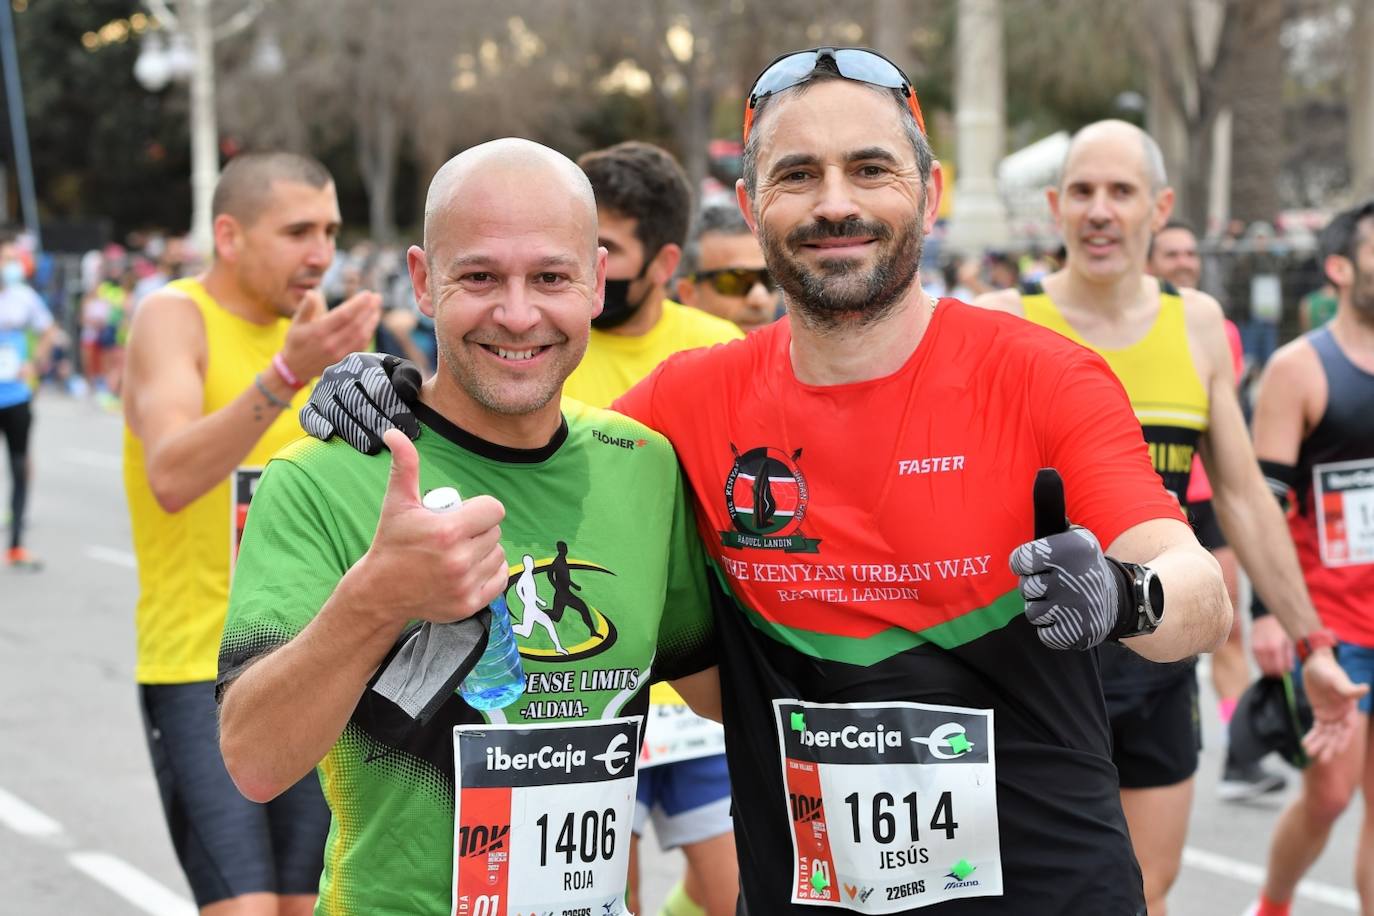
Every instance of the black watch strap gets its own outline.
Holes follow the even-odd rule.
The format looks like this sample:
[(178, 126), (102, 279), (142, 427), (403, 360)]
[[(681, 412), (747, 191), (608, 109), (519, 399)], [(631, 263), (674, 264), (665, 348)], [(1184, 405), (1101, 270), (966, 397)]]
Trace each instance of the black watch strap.
[(1140, 564), (1126, 562), (1107, 557), (1108, 562), (1117, 577), (1118, 613), (1116, 626), (1109, 638), (1115, 640), (1154, 633), (1162, 619), (1163, 609), (1162, 587), (1151, 569)]

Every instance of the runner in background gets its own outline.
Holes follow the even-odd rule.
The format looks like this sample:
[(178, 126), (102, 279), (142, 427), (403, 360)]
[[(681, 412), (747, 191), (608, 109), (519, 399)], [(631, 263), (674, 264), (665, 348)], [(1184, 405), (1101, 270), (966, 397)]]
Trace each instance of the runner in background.
[(731, 202), (705, 205), (698, 210), (678, 273), (677, 288), (678, 298), (682, 303), (733, 322), (747, 332), (774, 322), (781, 314), (781, 296), (774, 281), (768, 272), (761, 249), (735, 204)]
[[(1239, 566), (1234, 551), (1225, 541), (1212, 504), (1212, 490), (1199, 455), (1194, 454), (1186, 496), (1186, 502), (1190, 520), (1201, 544), (1213, 554), (1221, 568), (1234, 613), (1232, 626), (1225, 643), (1214, 652), (1211, 661), (1211, 676), (1218, 703), (1218, 714), (1223, 725), (1229, 724), (1241, 695), (1251, 679), (1244, 648)], [(1152, 237), (1147, 262), (1148, 273), (1172, 284), (1177, 289), (1197, 289), (1202, 269), (1196, 234), (1188, 224), (1177, 220), (1171, 220)], [(1227, 751), (1217, 795), (1226, 800), (1241, 800), (1281, 790), (1288, 784), (1283, 776), (1264, 769), (1258, 761), (1246, 763), (1237, 760)], [(1231, 320), (1223, 319), (1237, 384), (1244, 371), (1244, 357), (1239, 329)]]
[(310, 913), (314, 906), (329, 818), (316, 778), (305, 779), (269, 806), (250, 803), (232, 785), (219, 751), (214, 685), (237, 536), (262, 467), (275, 451), (303, 433), (296, 414), (306, 401), (309, 383), (326, 365), (368, 344), (379, 317), (378, 296), (364, 291), (328, 314), (317, 287), (333, 256), (340, 217), (332, 178), (318, 161), (289, 153), (241, 154), (224, 168), (213, 197), (214, 260), (202, 275), (176, 281), (146, 297), (134, 318), (125, 391), (124, 477), (139, 573), (136, 674), (146, 736), (171, 838), (198, 906), (206, 916)]
[[(1332, 651), (1353, 680), (1367, 688), (1374, 680), (1374, 207), (1374, 200), (1338, 213), (1318, 237), (1324, 272), (1339, 295), (1336, 317), (1277, 351), (1262, 377), (1253, 424), (1256, 450), (1272, 488), (1289, 510), (1288, 522), (1309, 591), (1326, 628), (1296, 642), (1297, 655), (1306, 670), (1314, 654)], [(1359, 789), (1363, 792), (1363, 819), (1355, 865), (1355, 883), (1364, 913), (1374, 912), (1374, 757), (1370, 745), (1370, 695), (1366, 693), (1351, 718), (1356, 737), (1336, 759), (1316, 759), (1303, 773), (1302, 792), (1281, 816), (1273, 834), (1262, 898), (1250, 912), (1262, 916), (1289, 916), (1296, 886), (1323, 849), (1332, 826)], [(1286, 651), (1276, 658), (1258, 660), (1268, 674), (1282, 673), (1292, 662)]]
[[(1166, 224), (1173, 202), (1158, 144), (1138, 127), (1118, 120), (1086, 125), (1071, 141), (1057, 187), (1050, 189), (1049, 203), (1069, 253), (1063, 268), (1036, 285), (980, 297), (978, 304), (1027, 318), (1101, 354), (1129, 394), (1157, 474), (1180, 504), (1185, 502), (1193, 456), (1199, 450), (1212, 482), (1216, 511), (1224, 533), (1283, 622), (1301, 637), (1321, 628), (1307, 595), (1292, 545), (1259, 470), (1236, 396), (1232, 360), (1218, 303), (1193, 289), (1179, 290), (1146, 274), (1146, 258), (1152, 233)], [(1104, 645), (1100, 652), (1102, 682), (1112, 729), (1112, 752), (1135, 853), (1141, 865), (1150, 915), (1161, 916), (1181, 865), (1201, 741), (1194, 657), (1159, 665), (1115, 645)], [(1349, 740), (1346, 718), (1358, 693), (1328, 653), (1307, 669), (1308, 690), (1318, 722), (1328, 722), (1337, 741)]]
[(0, 244), (0, 436), (5, 440), (10, 476), (10, 499), (8, 505), (9, 538), (5, 557), (6, 567), (17, 570), (38, 571), (42, 562), (24, 546), (24, 533), (32, 463), (29, 449), (33, 417), (32, 402), (39, 379), (49, 360), (57, 329), (43, 299), (28, 285), (26, 269), (20, 251), (13, 242), (8, 240)]

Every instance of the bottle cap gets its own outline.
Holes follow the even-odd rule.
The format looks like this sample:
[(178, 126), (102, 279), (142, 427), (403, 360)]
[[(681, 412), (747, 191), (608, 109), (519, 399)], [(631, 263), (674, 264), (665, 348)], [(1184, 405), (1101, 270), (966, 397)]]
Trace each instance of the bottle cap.
[(428, 491), (421, 500), (425, 508), (441, 513), (456, 511), (462, 504), (461, 497), (456, 489), (452, 487), (441, 487)]

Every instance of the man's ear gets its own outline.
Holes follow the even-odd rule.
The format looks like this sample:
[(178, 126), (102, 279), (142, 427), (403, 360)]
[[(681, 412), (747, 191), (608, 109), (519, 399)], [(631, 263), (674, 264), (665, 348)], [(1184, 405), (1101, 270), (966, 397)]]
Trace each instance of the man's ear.
[(676, 280), (676, 301), (683, 305), (694, 306), (697, 292), (695, 285), (690, 279), (683, 277)]
[(214, 218), (212, 225), (212, 241), (215, 257), (225, 261), (235, 261), (242, 233), (242, 227), (234, 217), (226, 213), (222, 213)]
[(737, 180), (735, 188), (737, 204), (742, 215), (753, 234), (758, 238), (758, 229), (757, 222), (745, 184), (742, 178)]
[(407, 251), (407, 265), (411, 279), (416, 302), (421, 312), (431, 318), (435, 317), (434, 307), (431, 294), (429, 266), (426, 254), (422, 248), (412, 245)]
[(1166, 187), (1156, 196), (1150, 229), (1152, 235), (1158, 233), (1167, 223), (1172, 213), (1175, 200), (1175, 191), (1170, 187)]
[(1343, 255), (1333, 254), (1327, 256), (1322, 263), (1325, 276), (1338, 290), (1352, 286), (1354, 281), (1354, 265), (1352, 261)]
[(923, 217), (924, 232), (928, 234), (934, 229), (939, 212), (940, 205), (943, 194), (943, 169), (937, 160), (932, 162), (930, 177), (925, 186), (926, 198), (926, 208)]
[(594, 318), (600, 315), (604, 308), (605, 290), (607, 267), (608, 250), (603, 246), (597, 247), (595, 266), (595, 309), (590, 317)]
[(663, 246), (651, 261), (646, 272), (654, 285), (663, 287), (666, 291), (681, 259), (682, 251), (680, 246), (672, 242)]

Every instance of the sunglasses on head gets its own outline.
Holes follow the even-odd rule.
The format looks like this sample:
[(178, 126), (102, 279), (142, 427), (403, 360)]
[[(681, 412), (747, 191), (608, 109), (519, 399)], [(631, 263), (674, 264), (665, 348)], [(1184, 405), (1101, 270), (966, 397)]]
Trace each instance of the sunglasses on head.
[(746, 296), (756, 284), (762, 284), (771, 294), (778, 286), (766, 269), (723, 268), (714, 270), (696, 272), (690, 278), (693, 283), (708, 282), (716, 293), (727, 296)]
[(834, 71), (843, 78), (885, 88), (901, 90), (921, 132), (925, 134), (924, 119), (912, 83), (897, 66), (878, 52), (863, 48), (838, 48), (822, 47), (785, 54), (777, 58), (763, 70), (753, 83), (747, 102), (743, 128), (743, 142), (747, 143), (757, 105), (770, 95), (809, 81), (822, 61), (827, 59)]

